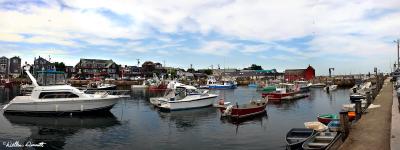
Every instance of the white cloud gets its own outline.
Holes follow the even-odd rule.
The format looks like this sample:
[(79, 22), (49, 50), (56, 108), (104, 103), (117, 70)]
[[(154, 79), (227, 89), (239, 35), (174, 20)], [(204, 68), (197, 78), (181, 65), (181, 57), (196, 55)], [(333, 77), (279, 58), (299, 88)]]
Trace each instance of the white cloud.
[(228, 54), (233, 50), (235, 50), (237, 47), (237, 45), (223, 41), (206, 41), (208, 42), (203, 42), (202, 46), (199, 48), (198, 52), (206, 54), (222, 56), (224, 56)]
[[(90, 1), (68, 0), (64, 3), (72, 8), (61, 8), (57, 2), (49, 1), (49, 6), (43, 7), (28, 5), (21, 6), (26, 12), (7, 10), (0, 10), (0, 41), (37, 44), (50, 43), (70, 47), (83, 47), (95, 45), (112, 46), (108, 50), (122, 55), (134, 52), (145, 53), (151, 52), (172, 54), (171, 49), (181, 52), (195, 51), (200, 53), (221, 56), (231, 54), (235, 49), (247, 55), (272, 50), (280, 51), (285, 54), (276, 54), (275, 58), (282, 59), (289, 55), (293, 58), (315, 58), (338, 54), (343, 55), (369, 57), (379, 56), (380, 58), (391, 57), (389, 52), (395, 49), (390, 40), (400, 36), (398, 29), (400, 23), (399, 0), (380, 1), (376, 0), (356, 0), (352, 1), (342, 0), (329, 1), (303, 0), (292, 1), (288, 0), (277, 1), (267, 0), (224, 0), (220, 1), (206, 0), (172, 0), (158, 1), (148, 0), (144, 1), (128, 0), (121, 0), (117, 2), (105, 0)], [(301, 38), (306, 36), (314, 37), (302, 47), (278, 44), (278, 41), (289, 41), (295, 38)], [(193, 43), (200, 43), (199, 49), (194, 50), (189, 47), (197, 47), (190, 42), (182, 43), (176, 41), (176, 36), (185, 39), (188, 32), (198, 35)], [(132, 22), (122, 25), (117, 23), (116, 19), (99, 13), (99, 10), (108, 10)], [(150, 37), (162, 42), (158, 43), (143, 43), (129, 42)], [(253, 45), (244, 43), (230, 43), (234, 40), (246, 40), (264, 44)], [(115, 40), (120, 38), (127, 39), (127, 43), (119, 42)], [(208, 39), (209, 35), (218, 35), (217, 39)], [(74, 40), (86, 41), (82, 45)]]

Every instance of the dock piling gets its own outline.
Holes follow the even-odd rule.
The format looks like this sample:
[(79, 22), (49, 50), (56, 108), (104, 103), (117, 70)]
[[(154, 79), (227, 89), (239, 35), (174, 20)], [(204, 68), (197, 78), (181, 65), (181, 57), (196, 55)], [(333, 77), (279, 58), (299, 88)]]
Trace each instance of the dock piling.
[(371, 95), (369, 91), (367, 92), (366, 93), (366, 100), (367, 104), (366, 102), (366, 108), (370, 107), (369, 106), (372, 102)]
[(361, 100), (356, 100), (355, 103), (355, 108), (356, 116), (356, 120), (359, 120), (361, 117), (362, 112), (361, 107)]
[(347, 137), (349, 133), (349, 123), (348, 112), (346, 111), (341, 111), (340, 114), (340, 124), (341, 130), (343, 137), (342, 135), (342, 140), (345, 140)]

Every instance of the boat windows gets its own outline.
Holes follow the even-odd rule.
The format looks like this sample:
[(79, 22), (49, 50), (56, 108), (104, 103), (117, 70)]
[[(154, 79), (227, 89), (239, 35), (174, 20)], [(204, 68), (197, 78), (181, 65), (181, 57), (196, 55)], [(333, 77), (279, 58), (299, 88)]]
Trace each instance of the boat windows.
[(41, 94), (40, 92), (39, 99), (47, 99), (62, 98), (78, 98), (79, 96), (73, 93), (69, 92), (42, 92)]

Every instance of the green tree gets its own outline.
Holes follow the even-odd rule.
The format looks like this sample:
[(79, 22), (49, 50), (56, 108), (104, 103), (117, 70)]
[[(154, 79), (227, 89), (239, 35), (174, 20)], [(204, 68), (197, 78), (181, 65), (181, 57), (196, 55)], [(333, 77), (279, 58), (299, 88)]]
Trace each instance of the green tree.
[(56, 68), (56, 71), (65, 71), (66, 66), (65, 65), (63, 62), (55, 62), (54, 64)]
[(250, 67), (246, 68), (243, 69), (245, 70), (263, 70), (263, 69), (260, 65), (252, 64)]
[(213, 70), (209, 69), (205, 70), (204, 73), (208, 75), (212, 75), (213, 74)]
[(192, 73), (196, 71), (192, 68), (188, 68), (190, 69), (187, 69), (187, 73), (188, 72)]

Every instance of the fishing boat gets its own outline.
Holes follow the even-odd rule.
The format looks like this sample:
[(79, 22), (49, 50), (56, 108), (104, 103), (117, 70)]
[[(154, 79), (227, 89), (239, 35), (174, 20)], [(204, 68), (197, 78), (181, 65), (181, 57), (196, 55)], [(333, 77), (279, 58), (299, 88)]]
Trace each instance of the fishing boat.
[(276, 91), (268, 93), (262, 93), (262, 97), (268, 97), (268, 99), (272, 101), (281, 100), (285, 99), (285, 97), (293, 96), (298, 93), (299, 93), (299, 90), (294, 87), (294, 84), (284, 83), (280, 83), (276, 89)]
[(168, 88), (168, 84), (166, 83), (162, 80), (161, 81), (159, 77), (158, 79), (158, 77), (154, 72), (153, 74), (153, 78), (147, 80), (147, 82), (149, 85), (148, 90), (151, 91), (162, 91), (167, 89)]
[(11, 101), (3, 107), (4, 113), (55, 113), (59, 114), (68, 113), (79, 113), (111, 109), (119, 100), (118, 96), (109, 95), (105, 92), (92, 94), (87, 94), (81, 91), (76, 88), (69, 85), (39, 86), (35, 78), (27, 71), (25, 71), (28, 75), (31, 80), (34, 87), (30, 96), (17, 96)]
[(206, 90), (202, 92), (200, 91), (196, 88), (192, 86), (186, 85), (182, 85), (184, 86), (177, 86), (176, 89), (172, 90), (162, 97), (150, 98), (150, 103), (157, 107), (158, 107), (165, 110), (179, 110), (197, 108), (211, 106), (217, 96), (216, 94), (210, 94), (209, 95), (208, 90)]
[(306, 81), (295, 81), (294, 84), (298, 87), (300, 92), (302, 93), (309, 92), (310, 90), (310, 84)]
[(336, 140), (340, 137), (340, 133), (336, 132), (324, 131), (323, 132), (319, 132), (315, 134), (304, 142), (302, 146), (303, 149), (306, 150), (322, 150), (329, 149)]
[(333, 120), (338, 120), (338, 118), (339, 120), (338, 115), (334, 114), (321, 114), (323, 115), (318, 115), (317, 117), (318, 121), (326, 125), (327, 124)]
[(264, 87), (262, 90), (263, 93), (270, 93), (276, 91), (277, 88), (275, 87), (277, 86), (271, 85)]
[(220, 108), (223, 118), (224, 117), (236, 118), (239, 119), (254, 116), (263, 113), (265, 113), (266, 109), (267, 101), (268, 103), (268, 98), (265, 98), (261, 100), (252, 100), (247, 104), (238, 105), (237, 103), (234, 105), (230, 104), (225, 107)]
[(290, 130), (286, 135), (287, 149), (292, 150), (296, 150), (301, 148), (303, 143), (309, 138), (313, 136), (316, 132), (316, 131), (312, 129), (302, 128), (294, 128)]
[(366, 93), (370, 91), (371, 85), (372, 85), (371, 82), (365, 82), (364, 84), (360, 84), (356, 85), (350, 89), (351, 94), (350, 95), (350, 100), (353, 102), (355, 100), (365, 99), (366, 97)]
[(206, 85), (208, 89), (234, 89), (238, 86), (237, 85), (236, 81), (228, 80), (224, 80), (220, 82), (216, 82), (218, 81), (212, 76), (210, 76), (207, 81), (207, 85)]
[(331, 85), (324, 87), (324, 91), (328, 92), (328, 93), (332, 91), (336, 90), (338, 85)]

